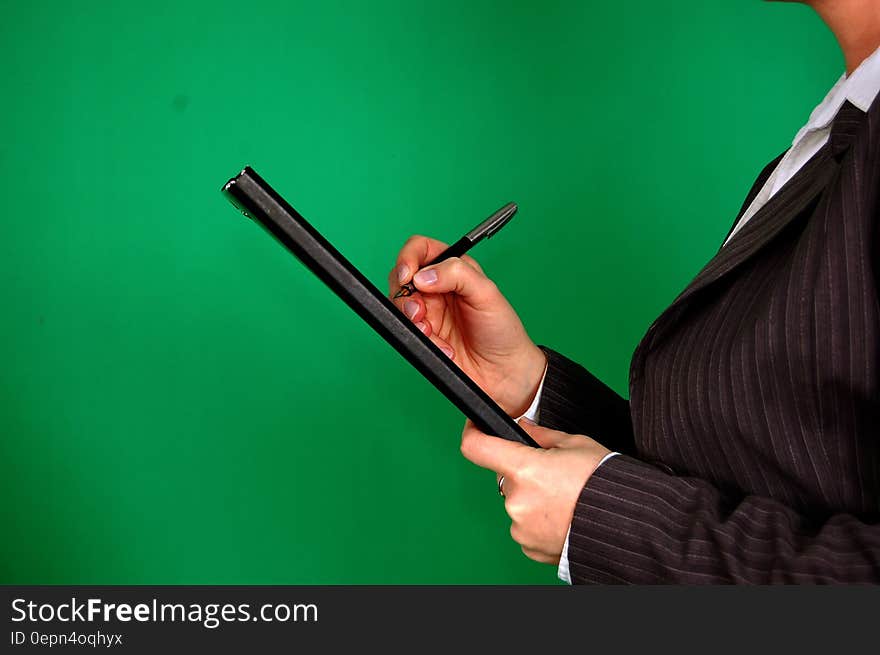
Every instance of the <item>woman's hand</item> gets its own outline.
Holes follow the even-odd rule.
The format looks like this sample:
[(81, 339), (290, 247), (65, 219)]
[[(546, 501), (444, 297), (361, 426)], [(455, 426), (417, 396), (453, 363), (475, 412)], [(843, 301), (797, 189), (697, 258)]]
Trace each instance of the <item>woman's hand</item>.
[(543, 448), (539, 449), (484, 434), (475, 427), (471, 421), (467, 421), (462, 435), (461, 450), (463, 455), (475, 464), (504, 476), (503, 489), (506, 510), (511, 519), (511, 535), (529, 558), (543, 563), (558, 564), (577, 501), (584, 486), (601, 461), (610, 451), (589, 437), (569, 434), (541, 427), (523, 419), (519, 425)]
[(423, 236), (413, 236), (405, 243), (389, 276), (390, 297), (394, 295), (404, 283), (413, 282), (418, 293), (392, 301), (473, 380), (511, 416), (520, 416), (531, 403), (539, 385), (546, 365), (546, 356), (530, 339), (514, 310), (472, 257), (452, 258), (430, 267), (420, 268), (446, 249), (446, 244)]

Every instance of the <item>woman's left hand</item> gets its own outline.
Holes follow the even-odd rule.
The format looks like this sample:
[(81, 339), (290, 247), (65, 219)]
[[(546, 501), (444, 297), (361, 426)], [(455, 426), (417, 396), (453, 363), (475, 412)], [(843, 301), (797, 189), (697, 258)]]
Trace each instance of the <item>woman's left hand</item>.
[(519, 424), (542, 448), (538, 449), (485, 434), (476, 428), (471, 421), (467, 421), (462, 435), (461, 452), (471, 462), (504, 476), (503, 491), (506, 510), (512, 521), (510, 532), (512, 537), (521, 547), (526, 556), (541, 563), (558, 564), (579, 495), (589, 478), (601, 461), (610, 451), (589, 437), (569, 434), (541, 427), (524, 419)]

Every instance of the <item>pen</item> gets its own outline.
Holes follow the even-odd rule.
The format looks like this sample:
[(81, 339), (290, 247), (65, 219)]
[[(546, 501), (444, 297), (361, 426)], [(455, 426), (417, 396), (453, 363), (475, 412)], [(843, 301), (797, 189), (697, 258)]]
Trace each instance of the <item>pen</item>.
[[(511, 202), (505, 205), (494, 213), (487, 219), (478, 225), (431, 261), (425, 264), (425, 267), (436, 264), (453, 257), (460, 257), (481, 240), (492, 236), (508, 223), (517, 211), (517, 205)], [(411, 295), (417, 290), (411, 282), (401, 286), (400, 290), (394, 295), (394, 299)]]

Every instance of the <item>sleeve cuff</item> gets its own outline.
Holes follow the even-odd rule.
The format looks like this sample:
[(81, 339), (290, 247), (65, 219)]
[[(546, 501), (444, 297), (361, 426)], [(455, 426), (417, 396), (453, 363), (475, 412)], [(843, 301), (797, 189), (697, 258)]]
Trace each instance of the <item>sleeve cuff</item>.
[[(557, 574), (559, 579), (569, 584), (572, 584), (568, 555), (569, 546), (569, 542), (571, 534), (571, 527), (570, 525), (566, 536), (558, 567)], [(620, 453), (612, 452), (605, 455), (598, 465), (596, 470), (612, 458)]]
[(539, 423), (543, 426), (573, 434), (583, 434), (592, 437), (610, 449), (624, 453), (634, 452), (634, 442), (629, 403), (581, 366), (545, 346), (540, 346), (547, 356), (547, 365), (540, 395)]
[(668, 581), (660, 562), (664, 559), (658, 551), (664, 549), (664, 522), (678, 520), (680, 511), (670, 475), (661, 469), (622, 454), (599, 467), (591, 476), (580, 495), (569, 532), (568, 547), (570, 577), (574, 583), (623, 584), (662, 583)]

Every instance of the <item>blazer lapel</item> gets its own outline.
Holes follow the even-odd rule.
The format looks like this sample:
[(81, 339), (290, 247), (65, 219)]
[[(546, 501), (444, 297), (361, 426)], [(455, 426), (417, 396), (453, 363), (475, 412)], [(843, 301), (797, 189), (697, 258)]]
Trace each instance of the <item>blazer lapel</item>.
[(722, 243), (726, 242), (735, 228), (744, 213), (752, 203), (767, 181), (772, 173), (781, 161), (787, 152), (787, 149), (765, 166), (758, 176), (742, 205)]
[[(687, 304), (701, 291), (730, 274), (754, 256), (777, 236), (817, 198), (836, 174), (839, 164), (861, 125), (866, 114), (847, 101), (836, 116), (828, 143), (787, 182), (740, 230), (701, 271), (654, 323), (637, 349), (633, 362), (658, 344), (682, 314)], [(773, 169), (771, 162), (756, 182), (740, 213), (744, 212), (763, 184)]]

